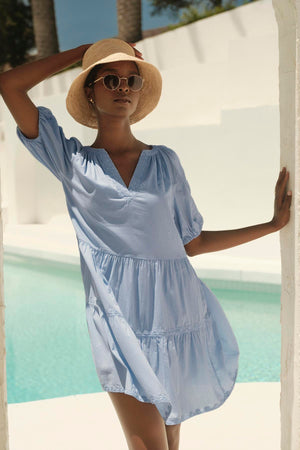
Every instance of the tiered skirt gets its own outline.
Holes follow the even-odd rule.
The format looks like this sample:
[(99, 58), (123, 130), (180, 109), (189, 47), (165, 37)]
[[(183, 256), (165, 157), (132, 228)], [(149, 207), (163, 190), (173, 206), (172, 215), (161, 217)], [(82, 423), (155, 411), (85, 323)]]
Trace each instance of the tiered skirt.
[(99, 380), (104, 391), (120, 392), (133, 396), (140, 401), (154, 403), (167, 425), (177, 424), (191, 417), (217, 408), (223, 404), (232, 391), (237, 377), (239, 352), (237, 341), (222, 307), (213, 293), (198, 277), (187, 257), (164, 260), (115, 255), (79, 240), (82, 275), (86, 294), (86, 316), (93, 357)]

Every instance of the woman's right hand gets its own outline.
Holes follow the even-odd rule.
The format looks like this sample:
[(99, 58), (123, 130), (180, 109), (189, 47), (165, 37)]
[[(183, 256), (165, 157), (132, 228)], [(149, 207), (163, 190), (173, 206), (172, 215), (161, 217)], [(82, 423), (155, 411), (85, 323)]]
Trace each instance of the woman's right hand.
[(289, 221), (290, 217), (290, 208), (292, 200), (292, 190), (287, 190), (287, 186), (289, 178), (289, 173), (284, 166), (279, 175), (275, 188), (274, 213), (271, 223), (277, 231), (284, 227)]
[(138, 58), (143, 60), (142, 53), (135, 48), (136, 44), (137, 43), (129, 43), (128, 41), (128, 43), (134, 50), (136, 58), (137, 56)]
[(84, 44), (79, 47), (82, 49), (82, 58), (80, 59), (83, 59), (85, 53), (90, 46), (94, 44)]

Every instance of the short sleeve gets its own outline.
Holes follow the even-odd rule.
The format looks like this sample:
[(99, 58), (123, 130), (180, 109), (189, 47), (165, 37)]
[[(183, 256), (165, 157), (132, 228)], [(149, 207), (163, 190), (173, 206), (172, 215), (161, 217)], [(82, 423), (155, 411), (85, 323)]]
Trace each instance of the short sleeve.
[(186, 178), (184, 170), (179, 159), (178, 155), (174, 152), (173, 160), (174, 164), (175, 172), (174, 216), (175, 223), (184, 245), (185, 245), (196, 237), (201, 233), (203, 225), (203, 218), (198, 209), (192, 197), (190, 186)]
[(39, 116), (39, 135), (34, 139), (26, 138), (17, 125), (17, 135), (21, 141), (34, 157), (46, 167), (61, 181), (66, 177), (71, 165), (71, 157), (76, 147), (76, 141), (74, 138), (68, 139), (65, 136), (62, 128), (58, 124), (56, 119), (50, 109), (42, 106), (38, 106)]

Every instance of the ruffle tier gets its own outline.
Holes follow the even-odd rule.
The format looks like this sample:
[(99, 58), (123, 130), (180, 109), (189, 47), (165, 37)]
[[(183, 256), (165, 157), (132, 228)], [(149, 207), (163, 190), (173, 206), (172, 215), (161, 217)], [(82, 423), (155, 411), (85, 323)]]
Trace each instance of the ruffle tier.
[(217, 408), (222, 405), (231, 393), (237, 378), (239, 350), (235, 336), (221, 306), (213, 293), (197, 276), (187, 257), (167, 260), (147, 259), (110, 254), (78, 239), (83, 279), (86, 292), (86, 316), (93, 357), (99, 380), (104, 391), (121, 392), (133, 396), (140, 401), (154, 403), (167, 425), (177, 424), (191, 417)]

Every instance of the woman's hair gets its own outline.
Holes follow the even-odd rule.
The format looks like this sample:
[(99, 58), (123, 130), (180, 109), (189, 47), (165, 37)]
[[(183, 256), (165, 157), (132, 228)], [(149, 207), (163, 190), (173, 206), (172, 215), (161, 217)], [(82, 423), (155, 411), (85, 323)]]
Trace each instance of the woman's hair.
[(84, 87), (88, 87), (88, 85), (94, 81), (96, 79), (98, 71), (103, 65), (104, 64), (99, 64), (95, 66), (94, 66), (88, 74), (85, 80)]
[[(101, 67), (103, 67), (104, 64), (97, 64), (99, 65), (94, 66), (88, 74), (85, 80), (84, 87), (88, 87), (88, 85), (94, 81), (97, 77), (98, 72)], [(138, 64), (137, 64), (133, 61), (136, 66), (136, 68), (138, 72), (139, 75), (140, 73), (139, 69)]]

